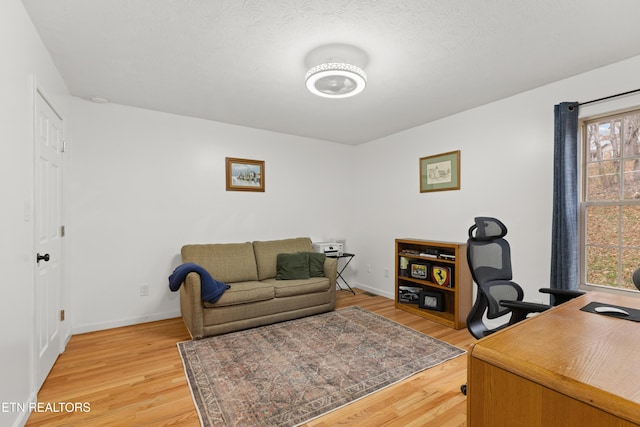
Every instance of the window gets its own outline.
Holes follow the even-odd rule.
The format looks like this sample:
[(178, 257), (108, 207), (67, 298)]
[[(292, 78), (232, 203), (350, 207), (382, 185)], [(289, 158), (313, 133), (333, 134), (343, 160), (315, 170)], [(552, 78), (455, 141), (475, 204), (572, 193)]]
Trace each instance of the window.
[(632, 282), (631, 277), (634, 270), (640, 267), (640, 108), (632, 111), (584, 121), (582, 134), (584, 143), (583, 186), (584, 191), (581, 205), (583, 250), (582, 261), (583, 278), (586, 284), (621, 289), (636, 289)]

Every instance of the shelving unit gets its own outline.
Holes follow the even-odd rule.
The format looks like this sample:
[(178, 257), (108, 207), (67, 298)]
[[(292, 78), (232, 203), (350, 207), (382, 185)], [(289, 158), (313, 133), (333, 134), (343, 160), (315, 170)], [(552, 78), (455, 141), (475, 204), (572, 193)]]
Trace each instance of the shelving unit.
[(471, 308), (472, 302), (472, 278), (468, 268), (465, 243), (431, 241), (415, 239), (395, 239), (395, 248), (396, 265), (395, 274), (395, 307), (407, 311), (456, 329), (462, 329), (466, 327), (466, 318)]

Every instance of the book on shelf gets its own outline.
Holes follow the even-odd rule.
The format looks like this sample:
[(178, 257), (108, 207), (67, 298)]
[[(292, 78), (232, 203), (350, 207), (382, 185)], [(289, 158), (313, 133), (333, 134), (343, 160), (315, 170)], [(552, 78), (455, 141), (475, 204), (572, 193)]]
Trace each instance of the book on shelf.
[(399, 254), (401, 255), (414, 256), (419, 256), (420, 252), (416, 250), (407, 249), (403, 249)]
[(437, 259), (439, 255), (430, 253), (422, 252), (424, 253), (420, 253), (419, 256), (429, 258)]

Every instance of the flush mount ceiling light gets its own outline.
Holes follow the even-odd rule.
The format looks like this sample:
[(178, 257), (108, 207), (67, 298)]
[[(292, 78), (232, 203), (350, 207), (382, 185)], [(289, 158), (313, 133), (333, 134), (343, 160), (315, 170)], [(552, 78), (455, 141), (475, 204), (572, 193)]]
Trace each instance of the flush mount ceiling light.
[(347, 98), (358, 94), (363, 91), (366, 85), (367, 78), (365, 72), (357, 66), (342, 62), (328, 62), (312, 67), (306, 74), (305, 78), (307, 90), (319, 96), (330, 98)]

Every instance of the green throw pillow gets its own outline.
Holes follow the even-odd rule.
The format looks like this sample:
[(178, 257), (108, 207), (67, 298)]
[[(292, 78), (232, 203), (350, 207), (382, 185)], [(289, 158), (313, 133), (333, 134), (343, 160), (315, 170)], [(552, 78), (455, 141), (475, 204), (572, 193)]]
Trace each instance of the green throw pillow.
[(324, 277), (324, 265), (326, 257), (325, 253), (309, 252), (309, 273), (310, 277)]
[(299, 252), (297, 253), (281, 253), (277, 255), (277, 273), (276, 280), (309, 279), (309, 254), (304, 252)]

